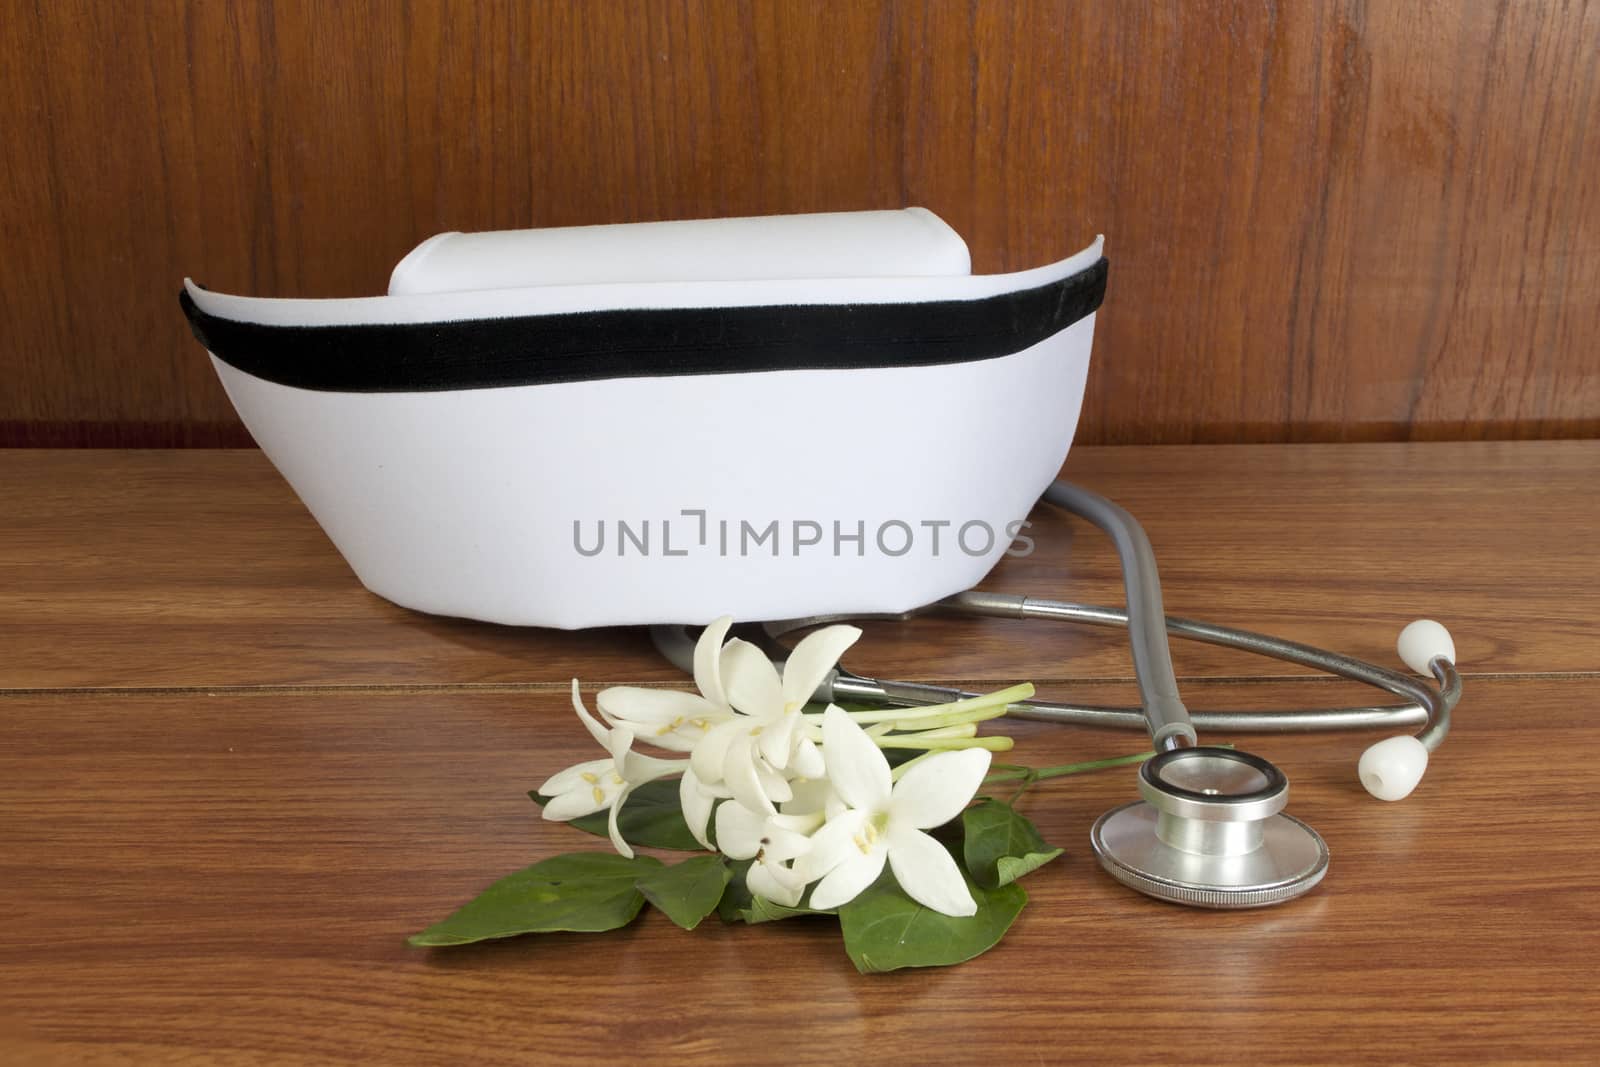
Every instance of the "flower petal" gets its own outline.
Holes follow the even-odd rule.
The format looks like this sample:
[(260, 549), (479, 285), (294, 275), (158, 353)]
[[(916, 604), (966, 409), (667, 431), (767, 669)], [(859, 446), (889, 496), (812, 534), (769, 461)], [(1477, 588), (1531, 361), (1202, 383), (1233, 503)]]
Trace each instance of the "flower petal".
[(722, 616), (707, 626), (696, 643), (693, 670), (695, 684), (706, 700), (716, 707), (726, 707), (728, 702), (722, 682), (720, 660), (724, 639), (733, 622), (732, 616)]
[(929, 835), (909, 827), (891, 827), (887, 849), (888, 859), (896, 880), (909, 897), (928, 908), (953, 917), (972, 916), (976, 911), (976, 904), (953, 858), (947, 850)]
[(723, 778), (722, 770), (728, 747), (732, 739), (748, 729), (748, 722), (737, 719), (730, 719), (715, 726), (696, 744), (690, 755), (691, 764), (701, 782), (708, 784), (720, 783)]
[(737, 801), (730, 801), (719, 806), (716, 813), (716, 837), (719, 850), (730, 858), (738, 860), (753, 858), (761, 851), (765, 834), (766, 815), (749, 809)]
[(609, 736), (605, 742), (619, 770), (624, 767), (627, 759), (630, 754), (634, 736), (633, 730), (627, 726), (620, 725), (610, 730)]
[(746, 884), (751, 893), (765, 898), (780, 906), (793, 907), (798, 906), (804, 891), (805, 883), (788, 874), (786, 869), (775, 864), (758, 863), (751, 866), (746, 875)]
[(657, 727), (677, 719), (686, 719), (715, 713), (718, 709), (698, 694), (677, 690), (627, 686), (615, 686), (600, 690), (595, 697), (599, 711), (612, 718), (636, 724)]
[(551, 821), (567, 821), (594, 813), (605, 807), (611, 795), (608, 791), (602, 790), (602, 800), (594, 800), (594, 788), (583, 782), (582, 788), (576, 788), (563, 792), (544, 805), (541, 817)]
[(631, 751), (626, 754), (622, 764), (622, 774), (632, 785), (637, 786), (660, 778), (674, 776), (689, 769), (689, 761), (685, 759), (670, 760), (662, 759)]
[[(791, 800), (793, 793), (788, 781), (782, 774), (773, 770), (762, 760), (757, 758), (755, 762), (758, 783), (765, 796), (775, 804)], [(752, 754), (756, 751), (752, 744)]]
[(875, 881), (882, 872), (886, 857), (883, 851), (876, 849), (866, 853), (858, 851), (825, 875), (812, 891), (811, 908), (818, 910), (829, 910), (840, 906), (852, 900)]
[(731, 799), (733, 794), (723, 781), (709, 784), (699, 780), (698, 787), (701, 794), (714, 800)]
[(763, 788), (756, 764), (757, 756), (753, 746), (753, 740), (747, 731), (735, 735), (729, 742), (723, 764), (722, 777), (733, 793), (736, 800), (747, 808), (768, 814), (775, 813), (776, 809)]
[(721, 676), (727, 697), (732, 706), (745, 714), (764, 719), (774, 717), (782, 708), (782, 689), (778, 672), (764, 654), (753, 644), (736, 638), (726, 643), (721, 654)]
[(762, 847), (763, 862), (776, 863), (791, 861), (808, 852), (811, 846), (811, 840), (807, 833), (797, 832), (777, 822), (783, 815), (767, 819), (763, 831), (764, 843)]
[(828, 774), (841, 798), (852, 807), (875, 812), (886, 810), (891, 795), (891, 773), (885, 756), (864, 732), (842, 709), (831, 704), (825, 711), (823, 725), (823, 752)]
[(614, 762), (609, 759), (598, 759), (579, 763), (556, 773), (535, 789), (537, 793), (548, 796), (555, 796), (581, 784), (586, 786), (595, 784), (597, 780), (614, 770)]
[(990, 765), (991, 754), (985, 749), (966, 749), (958, 751), (937, 753), (911, 767), (895, 785), (888, 806), (893, 822), (910, 826), (920, 830), (936, 827), (955, 818), (970, 801), (981, 785)]
[(789, 771), (805, 779), (820, 779), (826, 776), (826, 765), (821, 753), (813, 741), (803, 736), (795, 747), (790, 759)]
[(842, 863), (862, 853), (856, 839), (861, 836), (868, 817), (864, 811), (848, 810), (830, 819), (809, 837), (810, 845), (806, 853), (796, 860), (796, 868), (808, 882), (824, 876)]
[(834, 815), (844, 806), (839, 800), (831, 782), (824, 777), (819, 776), (814, 778), (797, 778), (790, 782), (792, 799), (782, 805), (785, 814), (801, 815), (815, 813)]
[(610, 807), (608, 822), (608, 833), (612, 844), (617, 852), (626, 858), (633, 858), (634, 852), (627, 842), (622, 838), (618, 823), (619, 813), (633, 789), (632, 784), (624, 786)]
[(783, 669), (782, 680), (782, 699), (786, 708), (798, 708), (811, 701), (818, 688), (846, 650), (858, 640), (862, 633), (858, 627), (846, 625), (833, 625), (813, 632), (800, 641), (790, 654)]
[(706, 831), (715, 801), (713, 797), (704, 792), (692, 767), (688, 767), (684, 772), (680, 781), (679, 797), (682, 813), (691, 833), (704, 848), (711, 849), (712, 845)]
[(609, 730), (592, 715), (584, 704), (581, 698), (579, 680), (574, 676), (571, 686), (571, 697), (574, 709), (580, 719), (593, 737), (601, 746), (610, 748)]
[(794, 745), (796, 729), (800, 722), (801, 715), (796, 711), (783, 711), (775, 720), (764, 726), (758, 739), (760, 750), (764, 759), (774, 768), (780, 770), (787, 768)]

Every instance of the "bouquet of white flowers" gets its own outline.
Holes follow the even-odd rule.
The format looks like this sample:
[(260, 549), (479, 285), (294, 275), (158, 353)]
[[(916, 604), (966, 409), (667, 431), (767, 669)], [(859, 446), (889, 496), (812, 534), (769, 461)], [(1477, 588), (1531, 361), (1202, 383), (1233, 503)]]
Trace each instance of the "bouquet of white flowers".
[[(1027, 900), (1016, 880), (1060, 855), (1010, 803), (976, 796), (986, 784), (1014, 783), (1017, 795), (1038, 779), (1140, 761), (1150, 754), (1042, 769), (991, 766), (991, 753), (1013, 748), (1011, 737), (977, 735), (978, 723), (1003, 716), (1010, 704), (1033, 695), (1029, 683), (944, 705), (864, 710), (809, 706), (810, 697), (861, 632), (843, 624), (817, 630), (798, 643), (780, 672), (754, 644), (726, 637), (733, 620), (723, 617), (703, 631), (695, 650), (695, 693), (635, 687), (611, 687), (596, 694), (598, 717), (585, 706), (576, 678), (571, 686), (574, 711), (607, 756), (561, 770), (531, 794), (548, 818), (609, 836), (617, 854), (586, 852), (553, 857), (501, 880), (447, 918), (409, 939), (416, 946), (448, 946), (533, 932), (609, 930), (632, 922), (647, 900), (687, 930), (716, 910), (724, 921), (755, 923), (804, 915), (837, 914), (850, 958), (862, 972), (957, 963), (997, 944)], [(634, 853), (633, 844), (663, 849), (703, 849), (713, 853), (670, 865)], [(683, 757), (666, 759), (634, 750), (640, 742)], [(941, 831), (960, 820), (959, 836)]]

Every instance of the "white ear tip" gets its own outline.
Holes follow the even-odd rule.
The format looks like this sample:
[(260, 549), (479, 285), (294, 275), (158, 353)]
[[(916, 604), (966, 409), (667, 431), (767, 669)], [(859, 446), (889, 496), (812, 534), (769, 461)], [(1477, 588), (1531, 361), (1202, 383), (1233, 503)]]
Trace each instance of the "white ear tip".
[(1427, 766), (1429, 755), (1427, 748), (1415, 736), (1403, 735), (1386, 739), (1371, 746), (1363, 753), (1358, 766), (1360, 780), (1369, 793), (1381, 800), (1398, 801), (1409, 795), (1417, 785)]
[(1400, 657), (1413, 671), (1425, 677), (1432, 677), (1429, 665), (1435, 658), (1442, 657), (1452, 664), (1456, 662), (1455, 646), (1448, 630), (1438, 622), (1424, 619), (1412, 622), (1403, 629), (1397, 641), (1397, 650)]

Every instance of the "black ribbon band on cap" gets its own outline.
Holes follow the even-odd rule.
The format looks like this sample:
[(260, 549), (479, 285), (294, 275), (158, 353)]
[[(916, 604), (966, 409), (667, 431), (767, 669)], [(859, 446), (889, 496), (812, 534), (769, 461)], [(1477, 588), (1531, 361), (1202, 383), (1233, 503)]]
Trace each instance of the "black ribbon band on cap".
[(422, 392), (629, 378), (815, 369), (890, 368), (962, 363), (1010, 355), (1033, 346), (1094, 312), (1103, 301), (1109, 262), (1104, 258), (1082, 271), (1044, 286), (977, 299), (906, 303), (819, 304), (743, 307), (608, 310), (406, 324), (270, 325), (221, 318), (201, 311), (186, 291), (179, 298), (195, 337), (219, 359), (258, 378), (303, 389), (346, 392)]

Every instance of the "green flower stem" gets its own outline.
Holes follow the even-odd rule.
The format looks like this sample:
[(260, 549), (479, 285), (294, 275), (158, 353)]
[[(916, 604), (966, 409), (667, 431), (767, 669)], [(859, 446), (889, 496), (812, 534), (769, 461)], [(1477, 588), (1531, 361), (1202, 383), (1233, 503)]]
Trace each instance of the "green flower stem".
[(940, 705), (884, 709), (872, 711), (851, 711), (846, 713), (859, 724), (908, 721), (915, 722), (922, 719), (962, 716), (970, 712), (986, 710), (997, 707), (1003, 710), (1011, 704), (1030, 698), (1036, 692), (1032, 683), (1022, 683), (1002, 690)]
[(1047, 768), (1010, 767), (987, 776), (984, 781), (985, 786), (1014, 781), (1018, 786), (1007, 803), (1015, 804), (1029, 788), (1041, 779), (1056, 777), (1140, 763), (1156, 754), (1152, 751), (1133, 755), (1061, 765)]
[(981, 748), (991, 751), (1008, 751), (1014, 747), (1014, 739), (1004, 736), (991, 736), (967, 738), (940, 738), (926, 739), (911, 735), (891, 735), (876, 739), (877, 747), (933, 751), (942, 751)]
[(896, 731), (894, 736), (931, 740), (954, 738), (973, 737), (977, 735), (977, 723), (966, 723), (947, 726), (941, 728), (911, 732)]
[(969, 723), (975, 723), (1005, 716), (1010, 704), (998, 704), (988, 707), (964, 712), (940, 714), (892, 722), (893, 729), (904, 731), (919, 731)]
[[(1021, 781), (1027, 784), (1046, 779), (1119, 767), (1140, 764), (1157, 755), (1153, 750), (1140, 753), (1089, 761), (1084, 761), (1036, 769), (1016, 765), (997, 766), (994, 772), (985, 778), (984, 785), (1015, 781)], [(1211, 747), (1232, 748), (1232, 743), (1221, 743)]]
[(1035, 780), (1040, 780), (1124, 766), (1141, 764), (1155, 755), (1155, 751), (1147, 751), (1136, 754), (1090, 761), (1084, 761), (1038, 769), (1032, 773)]
[(936, 753), (930, 750), (892, 768), (891, 773), (891, 782), (897, 782), (912, 767), (928, 759)]

